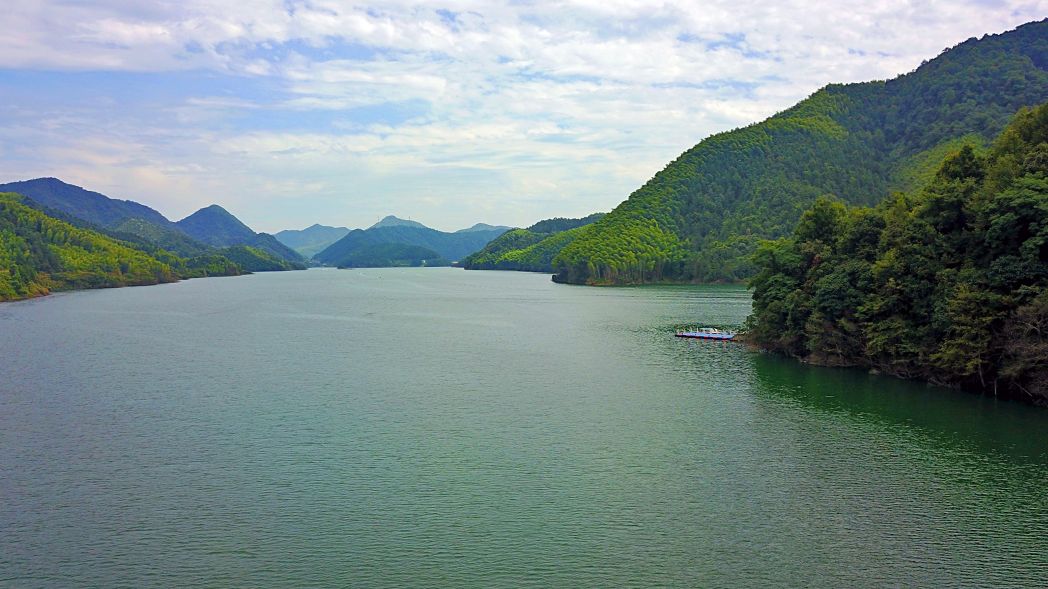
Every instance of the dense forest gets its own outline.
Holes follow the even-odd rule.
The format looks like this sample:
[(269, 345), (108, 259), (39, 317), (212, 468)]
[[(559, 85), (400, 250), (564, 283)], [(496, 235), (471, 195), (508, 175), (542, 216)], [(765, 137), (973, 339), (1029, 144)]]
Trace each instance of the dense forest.
[(434, 250), (420, 246), (400, 243), (378, 243), (364, 246), (351, 252), (340, 261), (339, 268), (412, 267), (423, 267), (450, 266), (451, 263)]
[[(146, 222), (136, 226), (136, 219), (126, 219), (115, 229), (106, 229), (67, 214), (49, 209), (30, 199), (16, 193), (0, 193), (0, 301), (33, 297), (61, 290), (155, 284), (208, 276), (233, 276), (251, 272), (299, 269), (303, 266), (250, 246), (211, 248), (164, 227)], [(154, 240), (158, 236), (162, 241), (173, 240), (178, 249), (195, 255), (182, 256), (158, 246)], [(124, 231), (129, 227), (149, 232), (154, 238), (142, 237), (138, 232)]]
[(21, 195), (0, 192), (0, 301), (43, 295), (56, 290), (154, 284), (176, 281), (180, 277), (170, 265), (128, 245), (96, 232), (75, 227), (23, 204)]
[(553, 218), (540, 221), (525, 229), (515, 229), (507, 232), (490, 242), (481, 250), (466, 257), (462, 264), (466, 269), (477, 270), (511, 270), (545, 272), (552, 272), (552, 260), (562, 249), (582, 232), (582, 228), (596, 222), (603, 217), (605, 213), (595, 213), (582, 218)]
[[(233, 246), (246, 246), (267, 252), (266, 258), (273, 256), (284, 260), (283, 269), (305, 269), (304, 258), (268, 234), (254, 232), (222, 207), (215, 205), (203, 208), (177, 223), (172, 222), (154, 209), (133, 201), (116, 199), (52, 178), (39, 178), (0, 185), (0, 191), (14, 192), (27, 197), (24, 203), (51, 216), (79, 227), (103, 233), (117, 239), (150, 246), (155, 250), (161, 249), (183, 258), (191, 258), (203, 255), (222, 255), (215, 249)], [(270, 265), (268, 261), (262, 262), (252, 254), (247, 256), (258, 268)]]
[(925, 187), (911, 194), (896, 193), (873, 208), (849, 207), (834, 198), (820, 198), (802, 216), (791, 236), (762, 244), (754, 258), (759, 272), (753, 280), (754, 310), (748, 321), (749, 339), (769, 348), (819, 364), (864, 366), (903, 377), (918, 378), (1048, 405), (1048, 103), (1021, 111), (987, 151), (965, 146), (948, 157)]
[(751, 257), (761, 239), (786, 236), (804, 211), (821, 195), (832, 194), (851, 205), (873, 205), (893, 190), (912, 190), (933, 174), (943, 155), (963, 141), (985, 146), (1020, 107), (1038, 105), (1048, 98), (1048, 21), (1040, 21), (1003, 34), (967, 40), (911, 72), (889, 81), (827, 86), (799, 104), (760, 123), (709, 137), (677, 158), (589, 230), (577, 233), (552, 261), (559, 281), (596, 284), (623, 284), (662, 281), (731, 281), (753, 276)]

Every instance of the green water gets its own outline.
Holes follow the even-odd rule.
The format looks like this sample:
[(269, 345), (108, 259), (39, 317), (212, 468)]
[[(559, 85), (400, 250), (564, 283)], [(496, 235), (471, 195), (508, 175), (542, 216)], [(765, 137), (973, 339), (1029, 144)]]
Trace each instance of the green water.
[(749, 294), (737, 287), (597, 289), (552, 284), (545, 275), (439, 269), (325, 270), (195, 280), (165, 286), (71, 293), (0, 307), (0, 587), (373, 587), (418, 586), (476, 587), (1043, 586), (1048, 584), (1048, 412), (855, 371), (819, 369), (748, 351), (738, 344), (672, 338), (675, 327), (699, 324), (738, 326), (749, 311)]

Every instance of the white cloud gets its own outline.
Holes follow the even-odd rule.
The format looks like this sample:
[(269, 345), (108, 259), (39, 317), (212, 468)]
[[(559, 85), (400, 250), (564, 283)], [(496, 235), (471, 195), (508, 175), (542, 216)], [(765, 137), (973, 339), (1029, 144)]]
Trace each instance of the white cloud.
[(564, 0), (522, 3), (449, 0), (438, 5), (395, 0), (359, 6), (336, 0), (243, 0), (235, 3), (199, 0), (165, 3), (106, 0), (75, 4), (59, 0), (26, 0), (5, 8), (5, 35), (0, 36), (0, 84), (5, 71), (130, 72), (195, 76), (203, 87), (140, 99), (114, 95), (114, 103), (52, 99), (46, 106), (22, 97), (0, 106), (4, 137), (21, 145), (1, 152), (0, 175), (57, 175), (119, 196), (136, 197), (175, 217), (217, 200), (263, 230), (320, 222), (360, 225), (393, 210), (448, 228), (471, 224), (484, 211), (489, 222), (525, 224), (544, 216), (608, 210), (685, 149), (711, 133), (754, 122), (788, 106), (827, 83), (889, 78), (969, 37), (1005, 30), (1048, 13), (1048, 0), (999, 3), (886, 0), (877, 3), (600, 0)]

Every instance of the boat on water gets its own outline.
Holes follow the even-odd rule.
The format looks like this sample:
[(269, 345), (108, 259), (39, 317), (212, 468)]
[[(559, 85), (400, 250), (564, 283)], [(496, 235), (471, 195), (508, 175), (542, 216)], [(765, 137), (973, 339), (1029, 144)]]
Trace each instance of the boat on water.
[(736, 336), (736, 332), (724, 331), (714, 328), (705, 327), (691, 330), (679, 330), (675, 333), (676, 337), (700, 339), (721, 340), (731, 340)]

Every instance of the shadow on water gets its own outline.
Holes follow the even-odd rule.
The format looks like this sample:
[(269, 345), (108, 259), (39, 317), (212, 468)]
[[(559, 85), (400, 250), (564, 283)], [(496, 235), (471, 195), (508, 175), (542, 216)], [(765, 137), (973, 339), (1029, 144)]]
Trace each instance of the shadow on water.
[(922, 383), (873, 374), (857, 369), (817, 367), (803, 364), (791, 359), (771, 354), (754, 354), (752, 358), (758, 398), (784, 403), (811, 411), (831, 413), (919, 431), (947, 446), (971, 450), (1008, 459), (1017, 463), (1048, 465), (1048, 410)]

